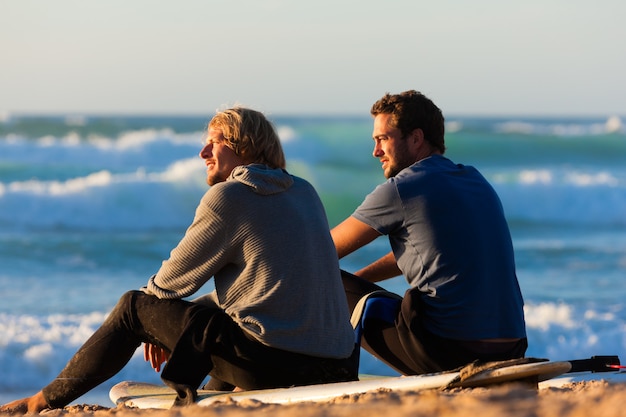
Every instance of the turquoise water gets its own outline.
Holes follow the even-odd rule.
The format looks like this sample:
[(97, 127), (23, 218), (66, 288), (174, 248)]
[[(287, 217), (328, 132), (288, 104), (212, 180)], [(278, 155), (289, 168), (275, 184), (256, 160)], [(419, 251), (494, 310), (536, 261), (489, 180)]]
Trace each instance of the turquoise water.
[[(196, 205), (206, 189), (203, 164), (197, 155), (209, 117), (69, 116), (50, 117), (16, 116), (0, 121), (0, 374), (0, 400), (37, 389), (56, 374), (79, 345), (89, 336), (124, 291), (142, 286), (181, 237), (192, 218)], [(448, 116), (447, 156), (456, 162), (475, 166), (485, 174), (501, 197), (513, 235), (518, 274), (524, 297), (531, 356), (570, 359), (600, 354), (620, 354), (626, 358), (626, 182), (626, 132), (618, 118), (476, 118)], [(332, 226), (348, 216), (374, 186), (384, 180), (378, 161), (372, 157), (371, 124), (369, 117), (272, 117), (287, 153), (289, 171), (310, 181), (320, 193)], [(356, 270), (389, 250), (383, 237), (370, 246), (340, 261), (346, 270)], [(137, 356), (122, 373), (97, 393), (103, 399), (110, 384), (126, 378), (158, 382), (158, 376)], [(390, 374), (394, 373), (368, 355), (362, 359), (362, 372)], [(384, 283), (389, 289), (403, 293), (406, 285), (401, 277)]]

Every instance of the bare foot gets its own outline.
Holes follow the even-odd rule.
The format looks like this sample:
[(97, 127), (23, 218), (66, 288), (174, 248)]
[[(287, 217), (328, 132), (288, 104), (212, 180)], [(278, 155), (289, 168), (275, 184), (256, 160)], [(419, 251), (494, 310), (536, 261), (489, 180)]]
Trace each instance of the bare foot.
[(19, 414), (26, 414), (28, 411), (28, 402), (29, 398), (25, 398), (23, 399), (14, 401), (0, 406), (0, 413)]
[(46, 402), (41, 391), (31, 397), (29, 397), (14, 401), (1, 406), (0, 407), (0, 412), (11, 414), (35, 414), (49, 407)]

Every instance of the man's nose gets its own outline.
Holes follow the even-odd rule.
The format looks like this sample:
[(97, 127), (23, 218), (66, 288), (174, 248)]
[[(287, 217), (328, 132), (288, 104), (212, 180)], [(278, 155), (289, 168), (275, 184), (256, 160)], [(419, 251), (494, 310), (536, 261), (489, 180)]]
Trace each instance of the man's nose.
[(199, 154), (200, 157), (204, 159), (210, 157), (212, 150), (212, 144), (208, 143), (202, 148)]
[(379, 143), (375, 143), (372, 155), (375, 157), (379, 157), (383, 155), (384, 153)]

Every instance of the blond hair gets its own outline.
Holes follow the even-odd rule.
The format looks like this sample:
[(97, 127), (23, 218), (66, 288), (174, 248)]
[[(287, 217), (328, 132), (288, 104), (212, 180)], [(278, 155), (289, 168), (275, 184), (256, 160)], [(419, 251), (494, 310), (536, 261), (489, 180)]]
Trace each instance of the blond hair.
[(261, 163), (273, 168), (285, 168), (286, 164), (284, 153), (278, 136), (271, 122), (260, 112), (245, 107), (235, 107), (217, 112), (210, 122), (208, 127), (221, 131), (227, 146), (248, 163)]

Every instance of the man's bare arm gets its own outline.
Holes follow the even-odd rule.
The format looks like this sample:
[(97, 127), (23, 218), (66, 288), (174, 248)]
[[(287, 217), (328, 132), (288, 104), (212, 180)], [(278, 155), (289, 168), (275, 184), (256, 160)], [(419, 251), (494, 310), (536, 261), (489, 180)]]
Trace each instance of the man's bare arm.
[(389, 253), (376, 261), (356, 272), (355, 275), (371, 282), (378, 282), (401, 275), (402, 273), (397, 265), (393, 252), (389, 252)]
[(337, 251), (338, 256), (340, 259), (376, 239), (380, 234), (374, 229), (353, 217), (349, 217), (330, 231)]
[[(353, 217), (349, 217), (330, 231), (338, 254), (339, 259), (364, 246), (380, 236), (380, 233), (366, 224)], [(391, 252), (378, 260), (358, 271), (354, 274), (372, 282), (376, 282), (400, 275), (401, 273), (392, 252)]]

